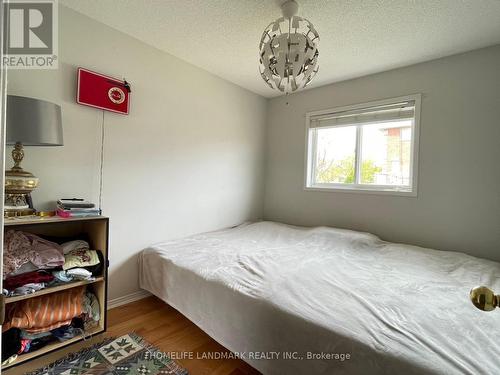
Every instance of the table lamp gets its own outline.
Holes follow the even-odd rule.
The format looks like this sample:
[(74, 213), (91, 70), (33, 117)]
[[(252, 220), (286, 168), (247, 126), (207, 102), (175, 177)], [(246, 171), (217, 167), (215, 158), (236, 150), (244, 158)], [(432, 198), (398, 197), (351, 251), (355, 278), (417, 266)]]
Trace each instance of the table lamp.
[(31, 193), (38, 185), (38, 178), (20, 166), (24, 156), (23, 146), (63, 146), (63, 137), (61, 111), (61, 106), (42, 100), (19, 96), (8, 95), (6, 111), (6, 145), (14, 145), (12, 156), (15, 165), (5, 172), (5, 191), (4, 216), (18, 216), (31, 215), (35, 213), (31, 198)]

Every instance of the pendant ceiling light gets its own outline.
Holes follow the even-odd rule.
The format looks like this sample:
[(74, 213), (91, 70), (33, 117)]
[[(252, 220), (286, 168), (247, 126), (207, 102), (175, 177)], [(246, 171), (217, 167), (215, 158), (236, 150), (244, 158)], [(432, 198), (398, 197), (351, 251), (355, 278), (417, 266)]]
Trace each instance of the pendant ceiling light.
[(313, 79), (319, 69), (318, 60), (319, 50), (318, 52), (319, 35), (311, 22), (304, 18), (297, 16), (298, 6), (297, 2), (293, 0), (288, 0), (281, 5), (283, 16), (270, 24), (264, 31), (260, 43), (260, 73), (265, 82), (273, 89), (277, 89), (288, 94), (304, 87)]

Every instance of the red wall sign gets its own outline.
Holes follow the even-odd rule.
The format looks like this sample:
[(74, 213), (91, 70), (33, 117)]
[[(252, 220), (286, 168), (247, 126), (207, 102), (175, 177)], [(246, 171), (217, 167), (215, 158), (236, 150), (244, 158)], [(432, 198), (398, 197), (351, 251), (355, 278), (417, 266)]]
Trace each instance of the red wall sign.
[(101, 74), (82, 68), (78, 68), (78, 76), (77, 103), (105, 110), (123, 114), (129, 114), (129, 89), (124, 81), (120, 80)]

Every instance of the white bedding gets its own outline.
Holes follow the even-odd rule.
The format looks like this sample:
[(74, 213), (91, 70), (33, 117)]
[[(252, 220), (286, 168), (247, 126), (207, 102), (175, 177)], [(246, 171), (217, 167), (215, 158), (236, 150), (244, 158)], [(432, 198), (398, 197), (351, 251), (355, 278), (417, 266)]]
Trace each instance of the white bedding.
[[(324, 227), (312, 228), (293, 227), (271, 222), (260, 222), (234, 228), (161, 243), (145, 250), (140, 257), (140, 285), (177, 309), (225, 347), (242, 355), (247, 362), (265, 374), (462, 374), (500, 374), (500, 311), (481, 312), (472, 305), (467, 296), (471, 288), (478, 285), (487, 285), (498, 292), (500, 288), (500, 264), (459, 253), (438, 251), (411, 246), (384, 242), (370, 234)], [(349, 354), (351, 359), (342, 361), (339, 357), (301, 361), (283, 358), (284, 354), (297, 355), (307, 357), (307, 352)], [(255, 359), (261, 354), (253, 352), (278, 352), (276, 359)]]

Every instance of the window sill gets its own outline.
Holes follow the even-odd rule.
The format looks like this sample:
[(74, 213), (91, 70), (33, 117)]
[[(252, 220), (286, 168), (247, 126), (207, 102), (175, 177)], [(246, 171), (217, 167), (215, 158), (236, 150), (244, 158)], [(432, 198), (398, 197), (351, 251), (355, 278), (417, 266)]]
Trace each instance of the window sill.
[(384, 189), (379, 187), (375, 188), (371, 187), (357, 187), (347, 186), (345, 187), (337, 185), (335, 186), (329, 186), (313, 185), (311, 186), (305, 186), (303, 190), (309, 191), (330, 192), (353, 193), (357, 194), (360, 193), (364, 194), (383, 195), (403, 196), (410, 197), (417, 197), (417, 190), (409, 190), (388, 188)]

